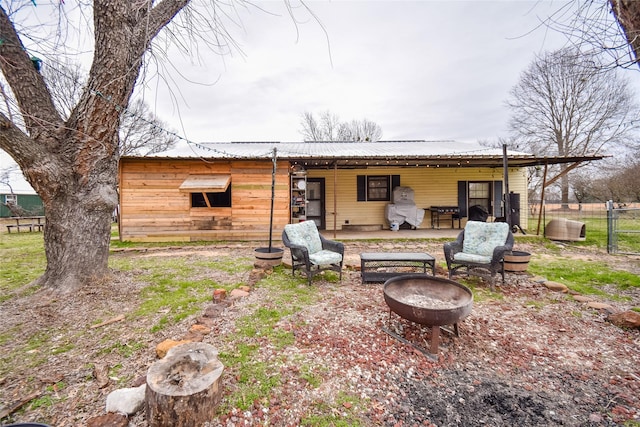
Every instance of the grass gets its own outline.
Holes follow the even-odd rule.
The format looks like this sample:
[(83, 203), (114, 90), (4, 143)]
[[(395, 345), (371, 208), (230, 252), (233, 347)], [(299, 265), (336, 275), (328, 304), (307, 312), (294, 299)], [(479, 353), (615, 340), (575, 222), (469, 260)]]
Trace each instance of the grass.
[[(274, 397), (272, 393), (286, 381), (298, 380), (308, 388), (320, 388), (325, 381), (325, 370), (302, 356), (287, 356), (284, 350), (296, 342), (290, 326), (297, 313), (322, 298), (319, 287), (306, 285), (306, 278), (292, 277), (288, 269), (277, 267), (256, 285), (266, 292), (258, 304), (243, 307), (245, 315), (237, 319), (234, 333), (227, 337), (221, 337), (220, 358), (227, 372), (237, 383), (225, 398), (219, 413), (235, 408), (248, 411), (256, 402), (269, 407)], [(112, 256), (108, 262), (111, 269), (135, 276), (136, 282), (145, 284), (139, 292), (139, 303), (135, 310), (127, 314), (127, 321), (149, 324), (148, 320), (153, 319), (152, 326), (140, 328), (139, 337), (157, 333), (199, 312), (211, 298), (212, 289), (223, 288), (229, 292), (242, 283), (217, 283), (208, 272), (221, 271), (233, 274), (246, 272), (252, 268), (252, 260), (228, 258), (213, 262), (185, 258)], [(603, 263), (562, 258), (561, 246), (536, 236), (517, 236), (518, 242), (541, 245), (546, 252), (557, 255), (556, 260), (540, 262), (534, 257), (529, 266), (529, 271), (563, 283), (580, 293), (601, 295), (616, 299), (615, 291), (640, 288), (640, 277), (608, 266)], [(25, 286), (44, 272), (45, 260), (41, 233), (0, 234), (0, 301), (35, 291)], [(33, 369), (44, 363), (49, 355), (63, 355), (77, 350), (76, 344), (86, 338), (81, 331), (68, 331), (66, 336), (53, 343), (51, 338), (62, 333), (45, 329), (24, 338), (24, 343), (0, 361), (0, 377), (11, 371), (10, 361), (20, 358), (23, 365)], [(302, 426), (363, 426), (356, 413), (369, 403), (342, 391), (337, 391), (333, 400), (317, 400), (300, 421)], [(123, 339), (105, 332), (94, 352), (96, 357), (117, 353), (121, 359), (129, 359), (148, 349), (148, 342), (144, 338)], [(501, 291), (492, 292), (472, 277), (466, 283), (474, 292), (475, 302), (503, 299)], [(111, 247), (171, 247), (177, 243), (125, 243), (114, 240)], [(606, 247), (606, 236), (603, 244), (601, 234), (593, 229), (586, 242), (575, 242), (579, 245)], [(123, 371), (123, 364), (114, 364), (108, 373), (124, 386), (129, 378)], [(55, 392), (47, 390), (33, 405), (46, 406), (55, 405)], [(284, 357), (295, 357), (296, 371), (287, 372), (286, 380), (281, 371), (282, 366), (293, 364)], [(259, 352), (266, 347), (273, 348), (278, 356), (262, 361)], [(0, 345), (8, 342), (21, 331), (1, 331)], [(338, 285), (338, 275), (333, 272), (324, 272), (324, 280)], [(545, 303), (528, 300), (527, 307), (538, 310)], [(96, 313), (96, 318), (108, 319), (113, 313)], [(213, 242), (199, 242), (194, 245), (211, 245)]]
[[(258, 360), (258, 353), (264, 346), (272, 346), (279, 350), (295, 343), (295, 339), (292, 332), (282, 326), (281, 321), (320, 299), (319, 288), (306, 285), (306, 279), (292, 277), (287, 269), (281, 266), (275, 268), (273, 273), (260, 282), (259, 287), (269, 289), (258, 305), (250, 306), (243, 308), (248, 313), (236, 320), (236, 335), (227, 339), (228, 350), (221, 351), (219, 356), (224, 365), (231, 369), (238, 381), (237, 389), (227, 398), (228, 406), (220, 407), (222, 412), (234, 407), (247, 411), (254, 403), (259, 402), (268, 407), (270, 402), (272, 389), (281, 385), (280, 369), (284, 361), (278, 358), (264, 362)], [(322, 381), (321, 376), (308, 365), (302, 364), (299, 375), (301, 379), (317, 387)], [(330, 280), (337, 280), (332, 275), (328, 274)]]
[[(15, 292), (31, 282), (43, 274), (46, 264), (46, 259), (44, 253), (43, 240), (42, 233), (0, 233), (0, 253), (2, 262), (0, 262), (0, 303), (13, 297)], [(35, 288), (29, 291), (34, 292)]]
[[(587, 212), (578, 213), (578, 210), (573, 212), (560, 212), (556, 215), (546, 217), (547, 224), (553, 218), (565, 217), (568, 219), (585, 223), (585, 240), (571, 243), (580, 246), (595, 247), (606, 252), (608, 243), (608, 228), (606, 212), (598, 212), (590, 214)], [(622, 214), (617, 221), (618, 239), (618, 253), (640, 253), (640, 220), (636, 217), (626, 217)], [(533, 231), (537, 226), (537, 218), (529, 217), (529, 226)], [(543, 226), (540, 231), (542, 234)]]
[(312, 407), (312, 411), (301, 419), (301, 426), (318, 427), (356, 427), (366, 425), (353, 413), (362, 403), (359, 398), (343, 392), (339, 392), (334, 402), (330, 403), (322, 402), (318, 402)]
[(239, 284), (223, 285), (216, 283), (206, 276), (202, 276), (202, 271), (210, 270), (219, 270), (231, 273), (235, 273), (250, 269), (250, 266), (238, 259), (214, 262), (194, 261), (182, 258), (158, 257), (137, 259), (112, 257), (110, 261), (110, 267), (122, 271), (138, 271), (140, 280), (149, 283), (141, 292), (140, 297), (142, 302), (131, 316), (138, 318), (152, 315), (161, 312), (165, 313), (148, 332), (155, 333), (169, 326), (177, 323), (201, 310), (201, 304), (211, 299), (211, 290), (215, 288), (223, 288), (229, 291)]
[(584, 294), (598, 295), (613, 299), (620, 299), (617, 294), (610, 293), (605, 290), (610, 288), (623, 291), (633, 288), (640, 288), (640, 276), (624, 271), (613, 269), (603, 262), (585, 261), (570, 259), (557, 259), (559, 260), (539, 262), (531, 260), (528, 271), (554, 281), (558, 281), (566, 285), (572, 290)]

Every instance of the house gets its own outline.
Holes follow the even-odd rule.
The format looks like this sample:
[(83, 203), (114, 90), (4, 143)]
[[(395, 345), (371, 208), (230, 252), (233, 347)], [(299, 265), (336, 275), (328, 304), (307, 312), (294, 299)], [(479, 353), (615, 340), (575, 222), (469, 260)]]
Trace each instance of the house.
[(463, 227), (470, 206), (481, 205), (489, 212), (490, 220), (506, 218), (506, 204), (521, 228), (528, 228), (526, 210), (519, 215), (519, 208), (527, 206), (527, 168), (532, 166), (600, 160), (603, 156), (569, 157), (537, 157), (530, 154), (483, 147), (475, 144), (446, 141), (419, 141), (340, 142), (306, 142), (298, 143), (260, 142), (191, 144), (190, 152), (161, 154), (148, 157), (122, 156), (119, 166), (120, 200), (120, 239), (132, 241), (256, 240), (266, 240), (270, 232), (279, 240), (283, 226), (291, 222), (313, 219), (322, 230), (340, 230), (356, 227), (389, 228), (385, 210), (392, 201), (394, 187), (412, 188), (416, 207), (425, 209), (426, 215), (419, 227)]
[(26, 194), (10, 192), (5, 193), (0, 193), (0, 218), (5, 218), (15, 216), (27, 216), (44, 215), (44, 209), (42, 199), (36, 194)]

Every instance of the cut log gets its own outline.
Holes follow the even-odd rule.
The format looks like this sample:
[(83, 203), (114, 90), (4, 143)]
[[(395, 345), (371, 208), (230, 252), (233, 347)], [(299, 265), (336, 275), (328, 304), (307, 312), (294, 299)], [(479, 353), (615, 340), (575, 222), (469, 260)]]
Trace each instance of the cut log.
[(177, 427), (198, 426), (214, 419), (221, 396), (220, 380), (224, 367), (217, 357), (218, 352), (213, 346), (199, 342), (193, 342), (171, 348), (165, 357), (151, 365), (147, 373), (147, 385), (145, 398), (147, 423), (151, 427)]

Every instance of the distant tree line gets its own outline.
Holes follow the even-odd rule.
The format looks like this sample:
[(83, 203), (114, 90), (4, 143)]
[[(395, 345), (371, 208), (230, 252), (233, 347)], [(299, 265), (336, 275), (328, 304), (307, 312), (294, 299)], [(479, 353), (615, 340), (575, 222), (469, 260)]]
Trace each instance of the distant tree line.
[(325, 111), (316, 119), (313, 113), (309, 112), (302, 113), (301, 128), (300, 132), (303, 137), (304, 141), (328, 141), (372, 142), (380, 140), (382, 136), (382, 128), (377, 124), (367, 119), (357, 120), (353, 120), (349, 122), (342, 122), (337, 115), (329, 111)]

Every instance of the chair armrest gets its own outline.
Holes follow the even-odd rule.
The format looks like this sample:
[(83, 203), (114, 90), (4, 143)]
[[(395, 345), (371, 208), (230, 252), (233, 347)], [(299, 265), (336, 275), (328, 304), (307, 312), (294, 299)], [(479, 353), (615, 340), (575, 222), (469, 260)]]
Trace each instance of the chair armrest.
[(291, 242), (285, 232), (283, 230), (282, 236), (283, 244), (290, 249), (292, 256), (297, 260), (305, 263), (308, 269), (310, 265), (309, 252), (306, 246), (295, 244)]
[(443, 244), (445, 259), (448, 267), (450, 267), (451, 263), (453, 260), (455, 254), (462, 251), (462, 244), (461, 244), (456, 241), (452, 241), (454, 242), (447, 242)]
[(510, 250), (512, 249), (505, 245), (501, 246), (498, 246), (494, 248), (492, 258), (492, 263), (502, 260), (502, 259), (506, 253), (512, 251)]
[(330, 251), (339, 253), (344, 256), (344, 244), (341, 242), (339, 242), (327, 239), (320, 235), (320, 237), (322, 244), (322, 248), (326, 250), (330, 250)]
[(510, 230), (505, 243), (506, 244), (494, 248), (492, 259), (492, 264), (496, 263), (502, 260), (505, 254), (512, 251), (514, 244), (514, 236)]

